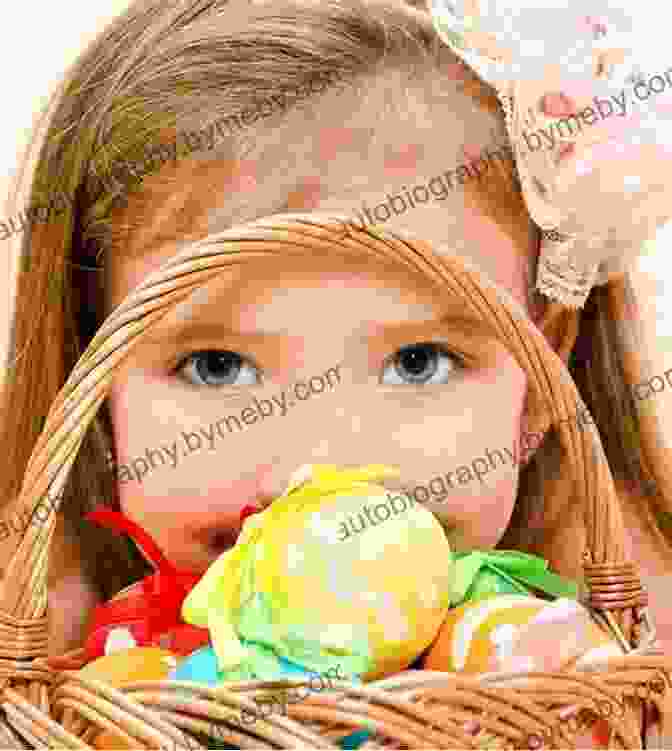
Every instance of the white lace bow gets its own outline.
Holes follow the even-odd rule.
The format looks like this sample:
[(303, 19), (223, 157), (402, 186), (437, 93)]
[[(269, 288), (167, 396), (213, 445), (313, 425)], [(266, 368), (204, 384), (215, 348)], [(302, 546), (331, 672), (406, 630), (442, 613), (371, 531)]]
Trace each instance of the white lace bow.
[[(672, 165), (662, 166), (672, 153), (672, 106), (663, 100), (666, 94), (672, 95), (672, 66), (661, 61), (653, 74), (644, 74), (634, 61), (645, 59), (653, 66), (651, 50), (634, 52), (632, 29), (622, 31), (631, 22), (624, 15), (608, 20), (605, 15), (586, 15), (586, 5), (569, 7), (566, 0), (553, 7), (550, 0), (540, 7), (540, 0), (429, 0), (436, 29), (444, 42), (497, 92), (505, 114), (506, 125), (528, 211), (542, 231), (536, 285), (537, 291), (571, 308), (583, 306), (594, 284), (603, 284), (616, 274), (621, 274), (672, 215)], [(572, 115), (552, 118), (543, 115), (539, 106), (544, 94), (561, 91), (567, 83), (579, 85), (581, 107)], [(573, 143), (574, 166), (558, 162), (559, 154)], [(602, 154), (583, 170), (581, 156)], [(610, 117), (611, 133), (600, 127)], [(609, 157), (625, 152), (627, 159)]]

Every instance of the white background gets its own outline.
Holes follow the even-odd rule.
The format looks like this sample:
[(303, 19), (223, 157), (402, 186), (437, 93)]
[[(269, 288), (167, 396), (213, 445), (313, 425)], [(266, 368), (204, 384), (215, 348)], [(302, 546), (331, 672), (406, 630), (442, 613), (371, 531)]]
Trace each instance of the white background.
[[(2, 73), (3, 88), (2, 117), (0, 121), (0, 165), (5, 166), (0, 173), (0, 221), (12, 215), (5, 204), (22, 155), (29, 142), (34, 119), (46, 104), (49, 96), (58, 84), (64, 71), (73, 63), (80, 52), (110, 20), (130, 5), (130, 0), (63, 0), (57, 3), (39, 2), (20, 2), (3, 3), (3, 43), (0, 47), (0, 69)], [(15, 264), (13, 243), (9, 240), (0, 243), (0, 353), (2, 361), (6, 350)]]

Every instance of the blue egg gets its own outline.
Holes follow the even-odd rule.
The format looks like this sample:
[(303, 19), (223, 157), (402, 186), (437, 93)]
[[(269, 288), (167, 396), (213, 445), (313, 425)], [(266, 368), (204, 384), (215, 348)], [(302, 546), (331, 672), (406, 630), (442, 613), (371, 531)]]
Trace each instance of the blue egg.
[[(168, 676), (169, 680), (200, 682), (211, 686), (215, 686), (227, 679), (227, 674), (218, 670), (218, 665), (216, 655), (212, 646), (208, 645), (197, 650), (184, 658)], [(277, 669), (263, 675), (254, 675), (249, 677), (256, 678), (275, 679), (285, 677), (301, 677), (315, 675), (316, 671), (309, 670), (304, 667), (285, 658), (270, 654)], [(242, 639), (241, 644), (261, 651), (261, 646)], [(234, 678), (230, 674), (229, 679)]]
[(359, 730), (341, 738), (338, 745), (347, 751), (357, 749), (372, 736), (372, 732), (368, 730)]
[(223, 675), (218, 671), (217, 659), (214, 650), (211, 646), (206, 646), (194, 652), (180, 662), (176, 668), (172, 671), (168, 677), (169, 680), (185, 681), (193, 681), (215, 686), (223, 679)]
[(280, 673), (284, 676), (291, 675), (309, 675), (313, 671), (309, 671), (305, 668), (282, 657), (278, 657), (279, 666), (281, 669)]

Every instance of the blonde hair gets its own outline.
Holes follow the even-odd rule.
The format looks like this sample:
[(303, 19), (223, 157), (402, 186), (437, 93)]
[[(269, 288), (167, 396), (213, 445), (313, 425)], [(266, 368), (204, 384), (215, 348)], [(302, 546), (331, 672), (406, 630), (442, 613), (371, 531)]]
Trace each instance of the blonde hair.
[[(257, 105), (260, 100), (308, 85), (315, 78), (361, 79), (387, 67), (438, 67), (453, 56), (438, 39), (426, 14), (395, 0), (320, 0), (316, 2), (217, 0), (136, 0), (81, 56), (66, 77), (40, 151), (32, 183), (30, 205), (45, 203), (49, 195), (63, 193), (72, 199), (60, 217), (27, 227), (23, 238), (16, 306), (2, 410), (3, 453), (0, 459), (0, 499), (17, 497), (25, 468), (52, 402), (104, 316), (102, 269), (96, 265), (101, 255), (121, 251), (123, 232), (114, 222), (114, 214), (128, 206), (127, 199), (151, 205), (152, 194), (110, 176), (115, 161), (137, 163), (146, 143), (166, 143), (181, 118), (197, 117), (203, 122), (229, 117)], [(67, 523), (81, 538), (85, 573), (105, 599), (148, 571), (133, 546), (103, 530), (81, 524), (82, 515), (102, 501), (118, 507), (117, 491), (108, 463), (113, 446), (109, 414), (103, 406), (87, 435), (69, 477), (64, 507)], [(593, 366), (578, 361), (571, 369), (600, 430), (612, 472), (621, 479), (640, 484), (643, 480), (639, 449), (624, 437), (627, 418), (637, 431), (637, 413), (624, 383), (622, 347), (609, 316), (604, 291), (595, 290), (582, 318), (580, 337), (594, 342)], [(501, 545), (543, 554), (561, 522), (567, 501), (549, 491), (557, 470), (557, 437), (552, 429), (528, 466), (521, 471), (521, 485), (513, 520)], [(491, 175), (476, 192), (497, 221), (513, 226), (527, 216), (512, 164)], [(462, 91), (484, 109), (498, 111), (496, 97), (471, 71), (465, 70)], [(56, 300), (48, 294), (54, 275), (62, 277), (62, 295)], [(236, 155), (234, 135), (229, 153)]]

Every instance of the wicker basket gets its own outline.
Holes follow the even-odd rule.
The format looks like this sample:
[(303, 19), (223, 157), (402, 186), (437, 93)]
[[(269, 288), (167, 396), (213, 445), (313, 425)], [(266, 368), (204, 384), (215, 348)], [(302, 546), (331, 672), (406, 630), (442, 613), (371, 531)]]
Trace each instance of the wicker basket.
[(0, 663), (4, 716), (0, 726), (0, 747), (86, 749), (100, 730), (111, 730), (130, 748), (209, 748), (207, 737), (240, 748), (338, 748), (339, 739), (361, 728), (370, 732), (362, 748), (568, 748), (577, 725), (569, 715), (596, 720), (595, 707), (621, 707), (610, 719), (612, 748), (641, 748), (642, 714), (657, 709), (663, 739), (668, 735), (672, 660), (656, 649), (643, 591), (634, 564), (626, 560), (623, 527), (613, 481), (595, 428), (580, 429), (570, 417), (582, 403), (566, 368), (515, 302), (460, 260), (442, 258), (426, 244), (374, 227), (358, 230), (331, 215), (280, 215), (237, 227), (189, 247), (138, 286), (106, 320), (55, 400), (26, 471), (18, 507), (36, 509), (47, 496), (59, 499), (85, 433), (106, 394), (115, 369), (150, 328), (190, 294), (234, 264), (276, 253), (314, 256), (319, 253), (390, 259), (433, 280), (491, 326), (527, 374), (530, 396), (558, 432), (576, 498), (584, 510), (588, 537), (583, 562), (583, 600), (601, 624), (619, 639), (625, 655), (588, 669), (554, 673), (465, 675), (427, 671), (408, 671), (364, 686), (336, 683), (333, 687), (247, 725), (239, 721), (241, 709), (255, 710), (254, 698), (297, 681), (229, 682), (215, 689), (193, 683), (167, 681), (130, 684), (119, 690), (76, 674), (84, 663), (83, 650), (47, 660), (47, 566), (58, 507), (54, 505), (45, 523), (28, 526), (0, 585)]

